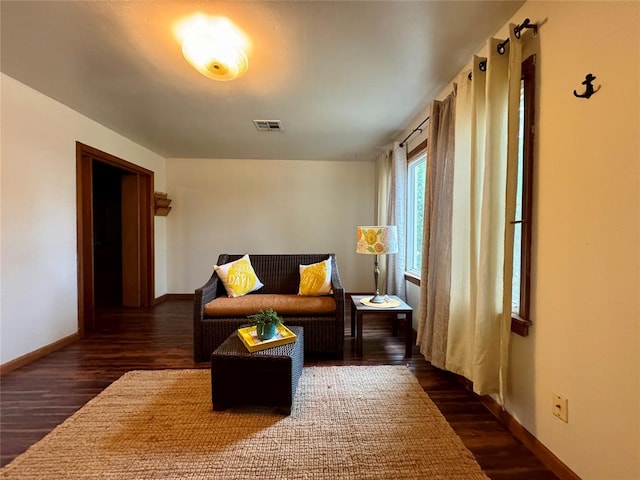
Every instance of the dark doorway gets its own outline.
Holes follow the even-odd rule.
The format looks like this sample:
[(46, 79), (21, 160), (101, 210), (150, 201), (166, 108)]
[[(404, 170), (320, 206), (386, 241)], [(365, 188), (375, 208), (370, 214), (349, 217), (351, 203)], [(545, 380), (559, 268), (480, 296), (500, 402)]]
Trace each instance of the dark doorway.
[(76, 146), (78, 244), (78, 330), (81, 337), (96, 327), (96, 308), (123, 307), (142, 307), (151, 305), (154, 301), (153, 172), (144, 168), (78, 142)]
[(96, 308), (122, 307), (122, 233), (121, 170), (108, 164), (93, 160), (93, 233), (94, 255), (94, 291)]

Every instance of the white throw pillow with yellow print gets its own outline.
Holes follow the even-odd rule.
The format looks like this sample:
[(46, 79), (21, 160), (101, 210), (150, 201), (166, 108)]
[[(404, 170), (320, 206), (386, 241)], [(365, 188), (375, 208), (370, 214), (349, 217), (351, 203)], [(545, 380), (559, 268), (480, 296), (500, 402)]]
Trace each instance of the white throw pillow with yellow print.
[(300, 265), (300, 276), (299, 295), (308, 296), (318, 296), (330, 294), (332, 293), (331, 284), (331, 263), (330, 259), (325, 260), (325, 261), (309, 265)]
[(264, 286), (258, 278), (251, 264), (249, 256), (250, 255), (246, 254), (238, 260), (219, 266), (213, 266), (218, 276), (222, 281), (229, 297), (240, 297), (248, 293), (258, 290)]

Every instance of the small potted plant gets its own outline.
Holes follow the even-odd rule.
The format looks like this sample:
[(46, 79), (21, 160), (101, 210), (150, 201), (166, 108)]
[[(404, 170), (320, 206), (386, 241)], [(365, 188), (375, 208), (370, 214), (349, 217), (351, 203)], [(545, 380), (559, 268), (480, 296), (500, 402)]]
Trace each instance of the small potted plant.
[(277, 326), (282, 324), (282, 319), (272, 308), (267, 310), (260, 310), (258, 313), (248, 316), (250, 324), (256, 326), (257, 335), (260, 340), (267, 340), (273, 338), (275, 335)]

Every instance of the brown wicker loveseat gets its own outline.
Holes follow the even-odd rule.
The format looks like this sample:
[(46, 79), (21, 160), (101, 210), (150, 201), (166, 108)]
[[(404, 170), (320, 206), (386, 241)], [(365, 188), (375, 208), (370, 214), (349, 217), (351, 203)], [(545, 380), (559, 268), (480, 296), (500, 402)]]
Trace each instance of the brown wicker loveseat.
[[(239, 298), (228, 298), (224, 285), (215, 271), (205, 285), (195, 291), (194, 314), (194, 360), (199, 361), (209, 361), (212, 352), (230, 335), (237, 329), (248, 324), (247, 315), (255, 313), (261, 309), (272, 308), (282, 316), (286, 325), (300, 326), (304, 327), (304, 347), (305, 353), (331, 354), (339, 358), (343, 358), (344, 328), (344, 290), (339, 276), (335, 254), (249, 254), (252, 266), (257, 276), (264, 285), (261, 289)], [(321, 297), (307, 297), (297, 295), (300, 281), (299, 266), (313, 264), (327, 259), (331, 259), (331, 271), (332, 295)], [(242, 254), (221, 254), (216, 265), (222, 265), (241, 258)]]

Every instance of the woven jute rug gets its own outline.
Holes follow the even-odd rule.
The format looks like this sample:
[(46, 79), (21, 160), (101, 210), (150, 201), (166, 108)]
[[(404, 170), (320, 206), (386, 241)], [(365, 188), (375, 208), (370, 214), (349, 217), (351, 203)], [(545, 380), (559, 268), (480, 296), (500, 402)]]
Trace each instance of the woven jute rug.
[(416, 479), (466, 480), (487, 479), (471, 454), (465, 447), (409, 370), (403, 366), (304, 367), (291, 415), (286, 417), (267, 407), (237, 407), (215, 412), (211, 408), (210, 372), (206, 370), (135, 371), (127, 373), (39, 442), (0, 471), (0, 477), (8, 479), (110, 479), (125, 480), (148, 479), (379, 479), (383, 480)]

